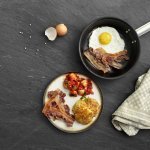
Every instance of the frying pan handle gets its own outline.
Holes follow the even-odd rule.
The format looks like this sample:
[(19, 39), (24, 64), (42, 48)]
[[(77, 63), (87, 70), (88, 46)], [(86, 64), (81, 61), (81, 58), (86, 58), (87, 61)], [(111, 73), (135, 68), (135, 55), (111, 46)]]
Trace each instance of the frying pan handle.
[(150, 31), (150, 22), (149, 22), (144, 25), (136, 29), (136, 31), (139, 37)]

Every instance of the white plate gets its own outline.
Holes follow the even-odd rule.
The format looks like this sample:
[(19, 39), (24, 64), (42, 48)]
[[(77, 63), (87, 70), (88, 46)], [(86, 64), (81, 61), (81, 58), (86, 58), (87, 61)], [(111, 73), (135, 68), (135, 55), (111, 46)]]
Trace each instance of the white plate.
[[(57, 128), (61, 130), (66, 132), (73, 133), (81, 132), (88, 128), (96, 121), (100, 114), (102, 109), (102, 93), (98, 86), (92, 81), (93, 90), (94, 94), (88, 95), (88, 96), (97, 100), (101, 107), (100, 106), (100, 110), (96, 117), (93, 118), (92, 122), (86, 125), (82, 125), (76, 121), (75, 120), (72, 127), (67, 127), (65, 122), (62, 120), (55, 120), (55, 121), (51, 119), (49, 121)], [(73, 105), (82, 97), (80, 96), (74, 97), (69, 96), (69, 91), (63, 87), (63, 82), (67, 74), (64, 74), (54, 79), (48, 86), (45, 91), (43, 99), (44, 105), (48, 98), (47, 96), (49, 91), (55, 90), (59, 88), (62, 92), (63, 91), (66, 95), (64, 99), (65, 99), (65, 103), (69, 106), (71, 114), (73, 114), (72, 109)], [(88, 78), (87, 76), (83, 75), (78, 73), (79, 77)]]

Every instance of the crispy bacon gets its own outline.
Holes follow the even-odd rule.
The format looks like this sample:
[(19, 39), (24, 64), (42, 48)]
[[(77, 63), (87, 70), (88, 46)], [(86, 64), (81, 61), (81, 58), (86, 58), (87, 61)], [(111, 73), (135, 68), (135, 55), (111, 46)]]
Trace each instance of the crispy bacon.
[(61, 90), (57, 89), (58, 90), (48, 92), (48, 96), (49, 100), (46, 103), (42, 111), (43, 114), (49, 119), (55, 119), (53, 120), (57, 119), (62, 120), (60, 119), (64, 120), (64, 121), (68, 127), (71, 127), (73, 124), (74, 120), (74, 116), (70, 114), (70, 110), (68, 106), (69, 105), (64, 104), (65, 101), (64, 98), (66, 95)]
[(117, 53), (111, 54), (112, 53), (108, 53), (102, 48), (94, 49), (91, 48), (87, 49), (84, 53), (84, 54), (87, 58), (93, 65), (96, 69), (103, 71), (105, 73), (109, 72), (110, 70), (111, 72), (111, 67), (118, 69), (121, 69), (122, 67), (121, 61), (122, 62), (123, 60), (127, 60), (130, 58), (127, 55), (127, 50), (124, 50)]

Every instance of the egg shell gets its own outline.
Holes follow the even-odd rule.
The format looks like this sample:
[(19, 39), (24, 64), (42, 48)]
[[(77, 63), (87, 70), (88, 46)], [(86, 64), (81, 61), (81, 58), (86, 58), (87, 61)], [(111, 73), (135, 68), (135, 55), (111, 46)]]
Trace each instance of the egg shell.
[(54, 41), (56, 39), (57, 35), (56, 29), (54, 27), (50, 27), (45, 30), (45, 34), (50, 41)]

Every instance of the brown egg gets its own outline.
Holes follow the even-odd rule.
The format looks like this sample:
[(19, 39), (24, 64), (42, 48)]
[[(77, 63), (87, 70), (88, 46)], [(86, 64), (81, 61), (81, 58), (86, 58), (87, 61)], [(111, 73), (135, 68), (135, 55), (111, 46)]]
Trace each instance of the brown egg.
[(67, 34), (67, 27), (63, 24), (58, 24), (57, 26), (56, 24), (56, 29), (57, 33), (59, 36), (63, 36)]

